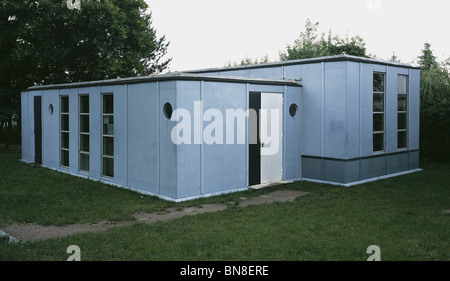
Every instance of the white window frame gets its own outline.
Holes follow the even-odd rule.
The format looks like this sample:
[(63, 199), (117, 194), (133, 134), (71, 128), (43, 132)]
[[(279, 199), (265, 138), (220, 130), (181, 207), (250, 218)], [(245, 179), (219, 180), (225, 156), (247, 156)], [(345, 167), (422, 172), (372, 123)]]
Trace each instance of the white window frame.
[[(113, 174), (112, 176), (104, 174), (104, 163), (103, 159), (106, 158), (113, 159), (114, 161), (114, 156), (107, 155), (104, 154), (104, 141), (105, 137), (110, 138), (112, 138), (114, 144), (114, 126), (113, 129), (113, 133), (112, 135), (108, 134), (105, 134), (103, 128), (103, 121), (105, 116), (112, 116), (114, 119), (114, 97), (113, 93), (102, 93), (101, 97), (101, 102), (102, 106), (101, 110), (102, 116), (101, 120), (102, 140), (102, 146), (101, 151), (102, 155), (101, 168), (102, 177), (110, 178), (114, 178), (114, 163), (113, 166)], [(113, 97), (113, 113), (104, 113), (104, 97), (109, 95)], [(113, 154), (114, 155), (114, 151)]]
[[(397, 103), (397, 119), (400, 113), (405, 115), (405, 119), (406, 125), (405, 129), (399, 129), (398, 126), (398, 119), (397, 122), (397, 149), (399, 150), (403, 150), (408, 149), (408, 121), (408, 104), (409, 80), (409, 76), (407, 75), (399, 74), (398, 77), (403, 76), (405, 77), (406, 81), (406, 86), (405, 88), (406, 92), (402, 93), (400, 91), (400, 87), (398, 86), (397, 102), (398, 102), (400, 95), (404, 95), (406, 99), (405, 100), (406, 105), (405, 106), (405, 110), (400, 111)], [(398, 147), (398, 137), (400, 133), (405, 133), (405, 138), (406, 136), (405, 142), (405, 146), (403, 147)]]
[[(378, 115), (382, 115), (383, 125), (383, 130), (379, 131), (375, 131), (374, 127), (373, 129), (372, 136), (372, 147), (373, 153), (377, 153), (384, 152), (386, 147), (385, 141), (386, 139), (386, 131), (385, 133), (386, 127), (385, 121), (386, 115), (386, 73), (380, 72), (373, 72), (372, 79), (374, 84), (375, 80), (374, 81), (373, 77), (378, 74), (383, 76), (384, 87), (383, 91), (375, 91), (374, 86), (372, 88), (372, 116)], [(375, 94), (382, 94), (383, 96), (383, 111), (374, 111), (373, 104), (373, 99)], [(374, 139), (375, 135), (382, 135), (383, 137), (383, 146), (381, 150), (375, 150), (374, 148), (375, 142), (374, 144)], [(373, 126), (373, 122), (372, 120), (372, 124)]]
[[(70, 154), (69, 150), (70, 146), (70, 132), (69, 134), (70, 128), (70, 100), (68, 95), (61, 95), (60, 98), (60, 166), (65, 168), (69, 168), (70, 160)], [(63, 134), (67, 134), (68, 136), (68, 148), (63, 148), (62, 145)], [(62, 103), (63, 98), (67, 98), (68, 107), (68, 111), (67, 112), (63, 112), (62, 110), (63, 106), (62, 107), (63, 101)], [(68, 130), (63, 130), (62, 127), (62, 122), (63, 116), (67, 116), (67, 122)], [(63, 151), (67, 152), (67, 158), (68, 164), (67, 166), (62, 163), (62, 153)]]
[[(89, 168), (88, 170), (84, 170), (82, 169), (81, 160), (82, 155), (87, 155), (87, 156), (89, 160), (90, 151), (90, 147), (89, 148), (89, 151), (83, 151), (81, 146), (82, 140), (81, 142), (82, 137), (87, 135), (89, 139), (89, 146), (90, 146), (90, 123), (89, 117), (90, 115), (89, 105), (90, 103), (89, 94), (80, 94), (79, 97), (79, 120), (80, 124), (79, 129), (79, 171), (84, 172), (89, 172), (90, 168), (90, 164), (89, 163)], [(88, 116), (89, 130), (88, 132), (82, 132), (81, 129), (82, 120), (82, 116)], [(81, 112), (81, 101), (83, 97), (87, 97), (88, 99), (88, 112)]]

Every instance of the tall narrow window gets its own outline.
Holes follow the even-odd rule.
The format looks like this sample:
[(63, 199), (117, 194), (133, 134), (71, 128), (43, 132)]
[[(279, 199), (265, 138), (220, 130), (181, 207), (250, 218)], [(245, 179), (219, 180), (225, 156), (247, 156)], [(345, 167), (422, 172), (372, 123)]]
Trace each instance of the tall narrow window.
[(380, 151), (384, 151), (385, 135), (385, 74), (381, 73), (374, 73), (373, 76), (373, 151), (376, 152)]
[(114, 177), (114, 114), (113, 107), (114, 109), (113, 94), (103, 94), (102, 97), (102, 172), (103, 176)]
[(61, 96), (60, 99), (60, 136), (61, 140), (60, 147), (61, 151), (60, 152), (60, 165), (65, 167), (69, 167), (69, 100), (68, 96)]
[(398, 127), (397, 138), (398, 142), (397, 145), (398, 149), (407, 148), (407, 136), (408, 124), (407, 120), (408, 118), (407, 109), (408, 98), (407, 100), (408, 92), (408, 76), (404, 75), (398, 75), (398, 111), (397, 115), (398, 119)]
[(89, 143), (89, 131), (90, 133), (89, 124), (89, 95), (80, 95), (80, 103), (79, 101), (80, 109), (80, 132), (79, 163), (79, 167), (80, 171), (89, 172), (89, 154), (90, 150)]

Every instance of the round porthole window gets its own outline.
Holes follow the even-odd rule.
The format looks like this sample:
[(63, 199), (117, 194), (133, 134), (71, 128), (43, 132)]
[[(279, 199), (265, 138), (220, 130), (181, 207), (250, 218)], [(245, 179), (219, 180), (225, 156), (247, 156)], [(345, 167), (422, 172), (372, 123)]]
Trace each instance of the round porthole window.
[(166, 118), (166, 119), (170, 119), (172, 115), (173, 110), (171, 104), (168, 102), (164, 104), (163, 111)]
[(53, 115), (54, 109), (53, 105), (51, 103), (49, 106), (49, 114), (52, 115)]
[(297, 113), (298, 109), (298, 106), (294, 103), (290, 105), (289, 109), (289, 113), (291, 117), (295, 117)]

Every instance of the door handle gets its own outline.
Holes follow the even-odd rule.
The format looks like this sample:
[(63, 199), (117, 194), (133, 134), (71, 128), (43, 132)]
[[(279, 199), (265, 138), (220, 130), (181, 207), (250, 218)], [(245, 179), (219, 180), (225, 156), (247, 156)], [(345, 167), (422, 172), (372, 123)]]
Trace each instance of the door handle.
[(261, 144), (261, 147), (264, 147), (265, 143), (263, 141)]

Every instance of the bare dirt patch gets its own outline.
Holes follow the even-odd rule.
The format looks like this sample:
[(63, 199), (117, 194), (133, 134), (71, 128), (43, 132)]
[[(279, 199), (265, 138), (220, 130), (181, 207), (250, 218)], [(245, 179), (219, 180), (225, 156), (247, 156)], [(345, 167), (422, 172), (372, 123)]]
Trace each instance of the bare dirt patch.
[[(105, 221), (94, 224), (76, 224), (65, 226), (44, 226), (36, 224), (11, 225), (2, 229), (5, 233), (22, 241), (33, 241), (45, 239), (61, 237), (79, 233), (94, 232), (104, 231), (113, 227), (129, 225), (139, 222), (148, 223), (153, 223), (159, 221), (165, 221), (178, 218), (185, 216), (190, 216), (205, 213), (217, 212), (226, 209), (228, 205), (222, 203), (220, 204), (205, 204), (200, 207), (191, 207), (182, 209), (178, 208), (169, 208), (162, 212), (154, 213), (145, 213), (141, 212), (133, 215), (135, 221), (125, 222), (113, 222)], [(252, 205), (267, 204), (275, 202), (292, 202), (298, 197), (308, 195), (308, 192), (289, 190), (279, 190), (256, 197), (248, 198), (241, 198), (243, 201), (236, 206), (240, 207), (244, 207)]]

